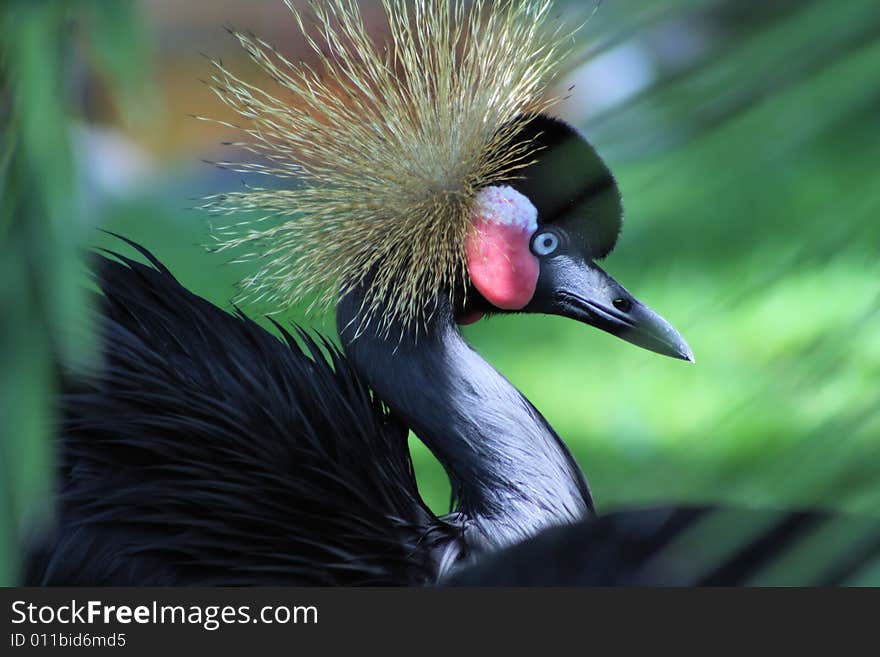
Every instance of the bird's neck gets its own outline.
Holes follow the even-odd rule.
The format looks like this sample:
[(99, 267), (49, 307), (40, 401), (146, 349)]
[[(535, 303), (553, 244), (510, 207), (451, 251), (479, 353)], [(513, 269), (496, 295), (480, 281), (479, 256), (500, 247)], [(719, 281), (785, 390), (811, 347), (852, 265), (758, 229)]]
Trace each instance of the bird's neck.
[(474, 547), (497, 548), (528, 538), (546, 527), (576, 521), (592, 513), (592, 502), (584, 476), (565, 445), (541, 415), (515, 387), (464, 342), (447, 304), (442, 301), (429, 326), (416, 335), (395, 326), (387, 333), (364, 327), (357, 310), (362, 307), (358, 295), (351, 295), (338, 306), (337, 322), (344, 348), (361, 375), (398, 418), (403, 419), (441, 462), (451, 481), (456, 512), (461, 516)]

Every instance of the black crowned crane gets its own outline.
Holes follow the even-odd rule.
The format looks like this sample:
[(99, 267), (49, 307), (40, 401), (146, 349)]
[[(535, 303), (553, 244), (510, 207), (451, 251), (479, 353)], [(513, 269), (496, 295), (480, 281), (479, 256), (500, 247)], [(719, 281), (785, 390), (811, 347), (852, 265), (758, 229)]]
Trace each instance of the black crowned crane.
[[(353, 4), (340, 0), (313, 5), (319, 29), (312, 33), (293, 6), (302, 31), (322, 61), (319, 71), (288, 61), (257, 37), (235, 33), (250, 55), (271, 77), (284, 100), (241, 81), (215, 61), (214, 92), (248, 121), (241, 146), (263, 157), (260, 163), (227, 167), (299, 180), (281, 189), (251, 189), (208, 199), (214, 211), (258, 210), (282, 219), (266, 230), (258, 222), (221, 235), (221, 249), (240, 247), (261, 257), (263, 266), (245, 285), (254, 295), (283, 305), (315, 294), (334, 303), (342, 351), (299, 330), (296, 338), (279, 324), (280, 340), (240, 313), (230, 314), (186, 290), (149, 251), (134, 244), (149, 264), (111, 253), (95, 264), (103, 358), (91, 374), (67, 381), (61, 399), (61, 458), (56, 528), (31, 554), (27, 582), (46, 585), (248, 585), (492, 583), (522, 553), (559, 543), (549, 528), (574, 524), (581, 544), (599, 531), (587, 482), (562, 440), (533, 404), (464, 342), (458, 326), (491, 314), (540, 313), (563, 315), (664, 355), (692, 361), (692, 352), (674, 329), (595, 264), (614, 248), (622, 223), (621, 200), (614, 178), (590, 145), (573, 128), (546, 115), (545, 93), (562, 53), (563, 33), (546, 29), (548, 2), (385, 1), (391, 35), (386, 47), (374, 47)], [(438, 518), (419, 497), (407, 443), (410, 429), (431, 449), (450, 477), (454, 499), (451, 514)], [(539, 534), (537, 547), (515, 545)]]

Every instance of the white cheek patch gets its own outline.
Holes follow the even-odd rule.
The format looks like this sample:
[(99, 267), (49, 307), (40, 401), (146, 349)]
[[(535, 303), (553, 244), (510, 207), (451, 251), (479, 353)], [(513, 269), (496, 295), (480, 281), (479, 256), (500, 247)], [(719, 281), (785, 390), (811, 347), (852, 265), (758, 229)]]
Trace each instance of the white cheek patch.
[(476, 219), (492, 223), (501, 226), (508, 226), (512, 228), (520, 228), (530, 236), (537, 230), (537, 210), (527, 197), (509, 186), (493, 186), (485, 188), (478, 193), (475, 199), (474, 215)]

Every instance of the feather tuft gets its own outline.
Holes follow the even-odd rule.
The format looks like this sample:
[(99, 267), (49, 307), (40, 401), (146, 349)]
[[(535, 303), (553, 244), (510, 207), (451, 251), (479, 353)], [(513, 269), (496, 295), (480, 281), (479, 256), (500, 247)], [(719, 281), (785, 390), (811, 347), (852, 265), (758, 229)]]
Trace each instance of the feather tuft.
[(219, 162), (233, 171), (295, 181), (281, 190), (259, 187), (207, 197), (201, 207), (215, 215), (253, 214), (257, 219), (217, 228), (215, 250), (244, 250), (260, 264), (257, 272), (242, 282), (244, 301), (261, 300), (282, 309), (311, 298), (324, 307), (368, 280), (364, 317), (381, 314), (384, 325), (398, 322), (417, 327), (430, 316), (439, 291), (461, 289), (467, 282), (464, 248), (476, 195), (481, 188), (508, 180), (533, 160), (533, 145), (515, 140), (524, 123), (556, 101), (546, 96), (568, 41), (559, 23), (551, 27), (551, 0), (382, 0), (388, 36), (383, 45), (372, 40), (355, 0), (308, 0), (308, 13), (285, 0), (304, 39), (317, 56), (318, 66), (291, 61), (260, 37), (232, 30), (242, 47), (274, 84), (271, 92), (244, 81), (215, 59), (209, 86), (241, 119), (242, 126), (216, 121), (245, 135), (236, 144), (259, 159), (248, 163)]

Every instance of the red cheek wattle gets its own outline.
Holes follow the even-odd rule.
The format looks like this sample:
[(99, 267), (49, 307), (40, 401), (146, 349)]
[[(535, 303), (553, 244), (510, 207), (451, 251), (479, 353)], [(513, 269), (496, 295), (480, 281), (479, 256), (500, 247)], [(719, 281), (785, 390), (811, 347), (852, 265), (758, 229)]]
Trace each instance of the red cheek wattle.
[(519, 225), (508, 225), (478, 218), (474, 223), (465, 245), (468, 270), (473, 286), (495, 307), (506, 310), (520, 310), (528, 304), (534, 295), (539, 273), (539, 262), (529, 248), (531, 235), (529, 230)]

